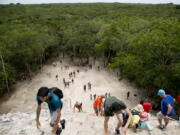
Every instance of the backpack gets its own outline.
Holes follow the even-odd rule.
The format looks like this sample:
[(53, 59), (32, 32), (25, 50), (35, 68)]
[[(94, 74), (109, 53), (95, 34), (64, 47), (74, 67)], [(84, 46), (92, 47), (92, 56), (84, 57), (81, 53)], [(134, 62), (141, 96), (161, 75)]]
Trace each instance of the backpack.
[(60, 100), (61, 99), (63, 98), (63, 94), (62, 90), (56, 87), (51, 88), (50, 89), (49, 88), (50, 92), (52, 92), (58, 96)]
[(132, 115), (139, 115), (141, 113), (137, 111), (132, 109), (131, 111)]

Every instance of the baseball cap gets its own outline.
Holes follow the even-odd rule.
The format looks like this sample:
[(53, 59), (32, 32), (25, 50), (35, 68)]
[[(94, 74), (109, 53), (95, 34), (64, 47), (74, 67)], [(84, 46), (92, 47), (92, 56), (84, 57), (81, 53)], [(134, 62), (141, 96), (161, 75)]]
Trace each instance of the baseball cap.
[(159, 89), (157, 95), (165, 95), (165, 91), (163, 89)]

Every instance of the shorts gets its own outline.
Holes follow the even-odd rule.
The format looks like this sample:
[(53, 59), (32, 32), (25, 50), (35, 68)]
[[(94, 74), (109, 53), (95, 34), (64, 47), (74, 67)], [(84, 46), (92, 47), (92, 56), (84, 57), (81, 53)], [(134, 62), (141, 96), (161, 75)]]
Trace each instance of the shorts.
[(138, 127), (139, 129), (151, 131), (153, 130), (153, 128), (149, 123), (148, 121), (143, 121), (145, 122), (139, 122)]
[(114, 113), (109, 110), (111, 109), (107, 108), (104, 108), (104, 116), (108, 117), (113, 116), (114, 116)]
[(51, 119), (50, 123), (53, 124), (56, 122), (57, 118), (57, 112), (55, 111), (51, 112), (50, 113)]
[(125, 126), (127, 122), (129, 117), (126, 113), (127, 112), (122, 112), (121, 110), (120, 115), (123, 119), (123, 123), (122, 127), (124, 127)]
[(131, 119), (130, 124), (131, 127), (135, 125), (137, 126), (139, 122), (140, 118), (139, 115), (133, 115)]
[(162, 120), (163, 118), (165, 122), (166, 122), (170, 121), (168, 119), (164, 119), (165, 116), (160, 112), (158, 112), (157, 115), (158, 119)]
[(164, 115), (160, 112), (158, 112), (157, 115), (158, 119), (163, 119), (164, 117)]

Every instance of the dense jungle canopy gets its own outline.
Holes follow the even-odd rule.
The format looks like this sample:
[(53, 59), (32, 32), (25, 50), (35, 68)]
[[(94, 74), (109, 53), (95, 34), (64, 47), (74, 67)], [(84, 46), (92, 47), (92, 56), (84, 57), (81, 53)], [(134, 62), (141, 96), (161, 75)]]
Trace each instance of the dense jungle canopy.
[(13, 84), (21, 77), (25, 74), (29, 76), (33, 72), (39, 69), (43, 64), (51, 55), (54, 52), (60, 52), (69, 55), (72, 59), (77, 58), (82, 60), (86, 60), (91, 57), (97, 58), (102, 57), (105, 61), (105, 65), (110, 68), (118, 68), (121, 73), (120, 79), (124, 77), (128, 79), (139, 87), (151, 91), (162, 88), (174, 95), (180, 94), (180, 5), (166, 4), (151, 5), (145, 4), (124, 4), (114, 3), (108, 4), (104, 3), (84, 4), (53, 4), (31, 5), (22, 5), (18, 3), (16, 4), (0, 5), (0, 92), (1, 94), (7, 91), (7, 85), (11, 86)]

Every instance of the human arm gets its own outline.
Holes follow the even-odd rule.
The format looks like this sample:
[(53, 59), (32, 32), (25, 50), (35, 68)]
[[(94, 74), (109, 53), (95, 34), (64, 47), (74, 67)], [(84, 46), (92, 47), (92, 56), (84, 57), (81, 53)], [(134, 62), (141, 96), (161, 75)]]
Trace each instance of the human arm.
[(176, 99), (173, 99), (174, 104), (176, 101)]
[(36, 125), (38, 129), (41, 125), (39, 121), (39, 118), (41, 110), (41, 104), (38, 104), (36, 111)]
[(167, 113), (165, 117), (168, 118), (169, 114), (171, 113), (172, 107), (169, 103), (167, 106), (168, 110), (167, 108)]
[(119, 115), (119, 113), (115, 113), (116, 116), (118, 120), (117, 130), (118, 129), (122, 126), (123, 122), (122, 116), (121, 118)]
[(124, 127), (124, 128), (128, 128), (129, 125), (132, 117), (132, 114), (128, 108), (126, 108), (125, 111), (127, 113), (128, 117), (128, 119), (125, 126)]
[(127, 108), (126, 107), (125, 111), (128, 116), (128, 119), (125, 125), (122, 129), (122, 130), (124, 133), (126, 135), (126, 132), (131, 120), (132, 116), (132, 115), (129, 109)]

